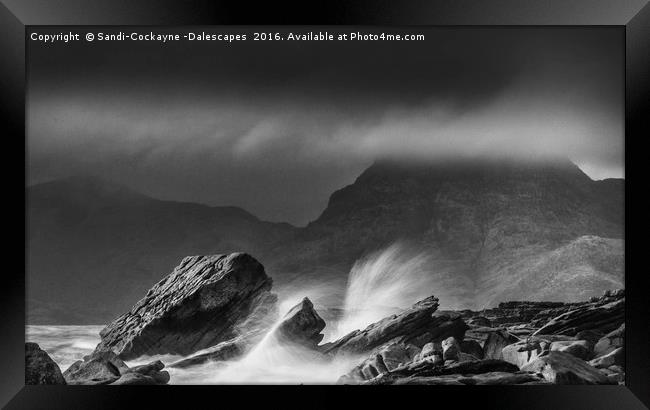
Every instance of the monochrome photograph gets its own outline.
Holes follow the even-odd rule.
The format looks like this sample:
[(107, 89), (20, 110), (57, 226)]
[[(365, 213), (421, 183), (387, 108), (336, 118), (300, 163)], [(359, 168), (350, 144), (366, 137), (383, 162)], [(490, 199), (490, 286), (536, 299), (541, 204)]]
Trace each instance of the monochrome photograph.
[(625, 385), (625, 180), (624, 141), (625, 33), (615, 27), (237, 27), (96, 27), (32, 27), (26, 42), (26, 384), (97, 385), (253, 384), (402, 385)]

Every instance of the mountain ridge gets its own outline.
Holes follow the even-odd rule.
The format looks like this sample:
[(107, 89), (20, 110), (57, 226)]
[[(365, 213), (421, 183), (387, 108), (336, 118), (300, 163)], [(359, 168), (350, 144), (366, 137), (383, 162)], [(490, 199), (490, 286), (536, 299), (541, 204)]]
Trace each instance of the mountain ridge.
[[(554, 266), (561, 271), (599, 272), (589, 251), (583, 260), (558, 251), (582, 237), (592, 237), (584, 247), (598, 244), (615, 266), (622, 253), (624, 179), (594, 181), (570, 161), (553, 164), (488, 162), (478, 163), (398, 164), (383, 160), (370, 165), (353, 183), (334, 192), (322, 214), (304, 227), (294, 227), (289, 224), (262, 221), (244, 209), (160, 200), (109, 185), (108, 191), (87, 184), (91, 192), (114, 192), (118, 201), (99, 195), (87, 203), (81, 188), (72, 188), (72, 195), (43, 195), (43, 184), (27, 187), (29, 247), (28, 304), (30, 323), (106, 322), (127, 309), (149, 287), (187, 255), (246, 251), (262, 262), (282, 293), (326, 282), (336, 296), (313, 300), (330, 307), (339, 304), (350, 267), (359, 258), (398, 241), (405, 241), (432, 258), (431, 273), (440, 277), (441, 302), (457, 308), (494, 305), (506, 297), (532, 298), (543, 290), (524, 284), (537, 282), (533, 277), (563, 278), (551, 272), (541, 271), (534, 266)], [(605, 284), (622, 283), (622, 267), (592, 287), (592, 294)], [(80, 296), (75, 286), (82, 282), (91, 290)], [(498, 284), (509, 279), (521, 285), (507, 288)], [(565, 299), (584, 295), (577, 292), (563, 295)], [(78, 209), (65, 202), (78, 200)], [(70, 179), (83, 185), (85, 179)], [(56, 185), (44, 185), (56, 192)]]

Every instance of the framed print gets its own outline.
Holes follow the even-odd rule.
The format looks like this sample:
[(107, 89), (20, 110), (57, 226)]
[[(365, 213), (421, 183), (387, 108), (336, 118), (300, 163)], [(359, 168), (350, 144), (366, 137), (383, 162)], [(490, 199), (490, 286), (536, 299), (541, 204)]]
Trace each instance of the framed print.
[(117, 408), (261, 402), (272, 406), (380, 405), (453, 400), (461, 405), (499, 408), (642, 409), (649, 404), (648, 305), (643, 269), (633, 266), (644, 242), (633, 239), (640, 199), (630, 197), (639, 142), (647, 132), (649, 7), (644, 1), (616, 2), (356, 2), (271, 7), (213, 2), (9, 2), (2, 5), (3, 105), (11, 160), (22, 149), (24, 168), (13, 166), (6, 178), (24, 183), (24, 266), (11, 267), (5, 276), (3, 403), (8, 408)]

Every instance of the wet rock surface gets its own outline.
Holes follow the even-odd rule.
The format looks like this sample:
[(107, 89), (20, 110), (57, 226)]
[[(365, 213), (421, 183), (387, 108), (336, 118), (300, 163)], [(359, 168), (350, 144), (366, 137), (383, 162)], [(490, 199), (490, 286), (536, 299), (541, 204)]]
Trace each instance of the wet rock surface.
[(419, 302), (402, 312), (388, 317), (367, 327), (363, 330), (356, 330), (323, 348), (324, 352), (330, 354), (357, 354), (370, 351), (394, 339), (420, 347), (429, 342), (440, 341), (452, 336), (462, 342), (467, 326), (460, 315), (454, 312), (436, 312), (438, 305), (438, 299), (432, 296)]
[(324, 336), (321, 332), (325, 327), (326, 323), (319, 315), (314, 308), (313, 304), (306, 296), (302, 301), (292, 308), (285, 316), (275, 331), (274, 336), (281, 341), (298, 344), (314, 348), (320, 343)]
[(95, 351), (112, 351), (125, 360), (136, 358), (143, 355), (168, 354), (187, 355), (238, 336), (241, 327), (256, 310), (268, 311), (277, 299), (269, 292), (272, 281), (266, 274), (262, 265), (249, 255), (240, 253), (225, 255), (201, 256), (186, 257), (173, 271), (150, 289), (145, 297), (138, 302), (131, 311), (121, 316), (101, 331), (101, 341)]

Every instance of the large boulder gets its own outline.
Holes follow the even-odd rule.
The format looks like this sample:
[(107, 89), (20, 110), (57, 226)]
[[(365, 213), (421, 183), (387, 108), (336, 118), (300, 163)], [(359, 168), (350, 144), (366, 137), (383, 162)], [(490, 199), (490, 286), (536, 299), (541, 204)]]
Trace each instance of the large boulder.
[(523, 371), (541, 374), (548, 382), (556, 384), (611, 384), (610, 380), (598, 370), (584, 361), (564, 352), (552, 351), (545, 355), (536, 359), (522, 367), (521, 370)]
[(432, 296), (415, 304), (401, 313), (390, 316), (370, 325), (363, 330), (354, 331), (334, 342), (322, 347), (325, 353), (336, 354), (356, 354), (368, 352), (394, 339), (401, 342), (412, 344), (420, 348), (428, 342), (439, 342), (451, 336), (455, 337), (458, 341), (462, 341), (468, 327), (459, 314), (452, 312), (436, 312), (438, 305), (438, 299)]
[(50, 385), (67, 384), (58, 365), (54, 362), (46, 352), (41, 349), (38, 344), (29, 342), (25, 344), (25, 385), (42, 385), (40, 384)]
[(255, 325), (271, 326), (273, 320), (265, 320), (259, 312), (266, 313), (272, 311), (277, 299), (270, 291), (272, 280), (266, 274), (263, 266), (251, 256), (243, 253), (234, 253), (228, 255), (194, 256), (184, 258), (171, 274), (165, 277), (150, 289), (144, 298), (135, 304), (131, 311), (119, 317), (100, 332), (101, 340), (95, 351), (112, 351), (125, 360), (133, 359), (143, 355), (170, 354), (188, 355), (231, 339), (249, 331), (250, 317), (256, 318)]
[(316, 347), (325, 336), (320, 332), (325, 328), (326, 324), (313, 307), (313, 304), (306, 296), (302, 301), (292, 308), (285, 316), (282, 321), (275, 330), (273, 334), (279, 341), (298, 344), (308, 347)]
[(572, 336), (576, 335), (579, 331), (589, 330), (598, 331), (602, 333), (606, 333), (616, 329), (624, 322), (625, 304), (625, 299), (624, 298), (605, 304), (593, 303), (588, 303), (555, 317), (535, 332), (534, 335), (545, 334), (560, 334)]

